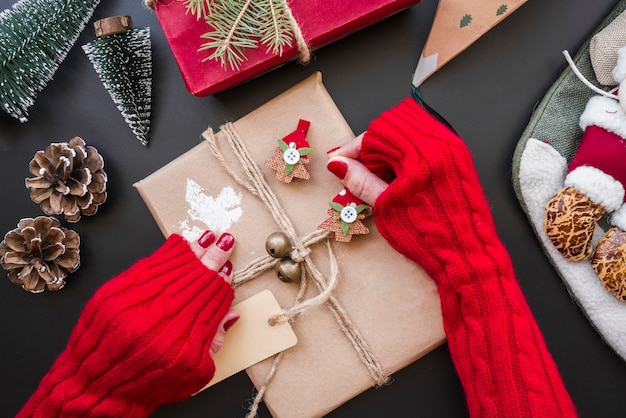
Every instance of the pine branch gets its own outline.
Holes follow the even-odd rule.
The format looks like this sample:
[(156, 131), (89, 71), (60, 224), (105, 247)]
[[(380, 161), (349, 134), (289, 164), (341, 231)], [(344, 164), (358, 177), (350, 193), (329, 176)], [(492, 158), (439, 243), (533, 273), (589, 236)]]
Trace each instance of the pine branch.
[[(204, 15), (206, 22), (213, 30), (200, 36), (208, 41), (201, 45), (198, 51), (214, 51), (202, 61), (213, 60), (219, 61), (224, 69), (227, 65), (233, 70), (238, 70), (246, 58), (246, 50), (257, 48), (259, 42), (266, 47), (268, 52), (281, 55), (285, 46), (292, 46), (293, 37), (293, 25), (286, 10), (288, 6), (285, 0), (219, 0), (212, 4), (212, 9), (210, 13)], [(198, 2), (203, 0), (180, 0), (187, 4), (191, 2)]]
[(201, 36), (209, 41), (202, 45), (199, 51), (216, 49), (211, 55), (203, 60), (214, 59), (221, 61), (223, 68), (228, 63), (233, 70), (238, 69), (245, 59), (245, 48), (257, 48), (255, 40), (260, 34), (256, 23), (255, 3), (251, 0), (225, 0), (215, 4), (214, 13), (206, 18), (207, 23), (214, 28), (214, 32), (208, 32)]
[(266, 0), (267, 7), (264, 15), (260, 20), (261, 43), (267, 47), (267, 50), (275, 54), (282, 55), (284, 46), (291, 46), (293, 37), (293, 28), (292, 23), (285, 10), (287, 6), (285, 0)]

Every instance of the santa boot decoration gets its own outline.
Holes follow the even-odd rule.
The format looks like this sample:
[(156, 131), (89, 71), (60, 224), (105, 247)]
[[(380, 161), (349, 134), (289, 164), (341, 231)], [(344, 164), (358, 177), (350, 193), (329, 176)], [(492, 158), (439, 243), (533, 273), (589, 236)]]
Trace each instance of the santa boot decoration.
[(564, 188), (546, 204), (545, 221), (545, 232), (562, 255), (571, 261), (580, 261), (589, 258), (593, 252), (591, 241), (596, 224), (604, 214), (616, 211), (624, 202), (624, 184), (626, 184), (626, 171), (624, 163), (626, 157), (626, 115), (619, 102), (609, 97), (595, 96), (590, 99), (580, 119), (580, 126), (583, 131), (579, 147), (569, 166), (569, 171), (564, 182)]
[[(622, 301), (626, 301), (626, 205), (622, 204), (618, 209), (611, 214), (610, 222), (614, 226), (602, 238), (597, 245), (592, 258), (592, 266), (605, 288)], [(614, 125), (613, 130), (622, 137), (617, 141), (620, 145), (620, 149), (624, 148), (623, 139), (626, 135), (626, 82), (626, 47), (622, 47), (618, 52), (617, 64), (613, 72), (614, 79), (620, 86), (618, 94), (621, 111), (614, 112)], [(623, 163), (623, 154), (615, 156), (617, 162)]]

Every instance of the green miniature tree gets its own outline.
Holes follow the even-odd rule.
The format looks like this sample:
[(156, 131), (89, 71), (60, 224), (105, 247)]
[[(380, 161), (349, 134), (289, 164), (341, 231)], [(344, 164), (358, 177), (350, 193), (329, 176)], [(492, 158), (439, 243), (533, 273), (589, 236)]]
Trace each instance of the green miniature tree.
[(28, 120), (27, 109), (32, 106), (37, 95), (49, 82), (91, 17), (100, 0), (20, 0), (11, 7), (0, 13), (0, 104), (7, 113), (23, 122)]
[[(118, 109), (133, 132), (142, 145), (147, 146), (149, 139), (151, 107), (152, 72), (152, 61), (150, 31), (148, 27), (141, 29), (135, 29), (130, 16), (116, 16), (111, 18), (103, 19), (95, 23), (98, 38), (82, 47)], [(113, 23), (114, 33), (99, 33), (98, 24), (106, 21), (105, 25)]]

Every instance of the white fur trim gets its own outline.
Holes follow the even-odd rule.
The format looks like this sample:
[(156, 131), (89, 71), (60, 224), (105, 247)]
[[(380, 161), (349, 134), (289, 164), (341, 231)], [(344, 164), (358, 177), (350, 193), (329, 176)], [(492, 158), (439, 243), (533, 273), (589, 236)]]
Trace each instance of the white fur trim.
[(626, 205), (622, 204), (618, 209), (611, 214), (610, 223), (624, 231), (626, 231)]
[[(531, 222), (546, 252), (558, 270), (569, 290), (583, 310), (586, 316), (609, 346), (622, 358), (626, 359), (626, 303), (621, 302), (603, 287), (589, 261), (577, 262), (570, 262), (561, 255), (548, 238), (544, 230), (544, 216), (546, 203), (563, 185), (562, 180), (565, 175), (567, 164), (561, 155), (550, 146), (538, 140), (530, 138), (527, 143), (520, 160), (520, 166), (518, 175), (522, 198)], [(596, 243), (605, 232), (596, 225), (593, 242)]]
[(585, 109), (580, 118), (580, 126), (583, 131), (589, 126), (596, 125), (622, 137), (626, 139), (626, 113), (618, 101), (604, 96), (594, 96), (589, 100)]
[(572, 187), (584, 194), (592, 201), (601, 205), (606, 211), (611, 212), (615, 211), (623, 202), (625, 190), (622, 184), (609, 175), (594, 167), (588, 166), (580, 166), (569, 173), (565, 178), (564, 185), (568, 187)]
[(615, 67), (612, 72), (613, 77), (616, 82), (620, 85), (626, 78), (626, 46), (622, 46), (617, 52), (617, 62)]

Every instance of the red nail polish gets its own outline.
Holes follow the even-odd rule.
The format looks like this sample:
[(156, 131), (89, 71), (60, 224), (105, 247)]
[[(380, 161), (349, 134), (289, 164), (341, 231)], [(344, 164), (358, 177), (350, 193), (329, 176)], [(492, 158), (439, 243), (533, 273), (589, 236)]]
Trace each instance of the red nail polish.
[(223, 233), (219, 238), (216, 244), (217, 247), (224, 251), (228, 251), (233, 247), (234, 243), (234, 236), (228, 233)]
[(215, 242), (216, 237), (214, 233), (212, 231), (208, 230), (207, 229), (197, 241), (199, 245), (203, 248), (207, 248), (214, 242)]
[(238, 321), (240, 317), (238, 316), (233, 318), (232, 318), (225, 322), (223, 327), (225, 332), (229, 329)]
[(333, 152), (338, 150), (341, 147), (339, 146), (337, 147), (335, 147), (327, 151), (327, 155), (328, 154), (334, 153)]
[(232, 271), (233, 267), (232, 263), (229, 259), (222, 267), (219, 272), (220, 273), (226, 276), (230, 275)]
[(327, 165), (327, 169), (341, 180), (345, 178), (346, 174), (347, 174), (348, 166), (345, 162), (341, 161), (330, 161)]

